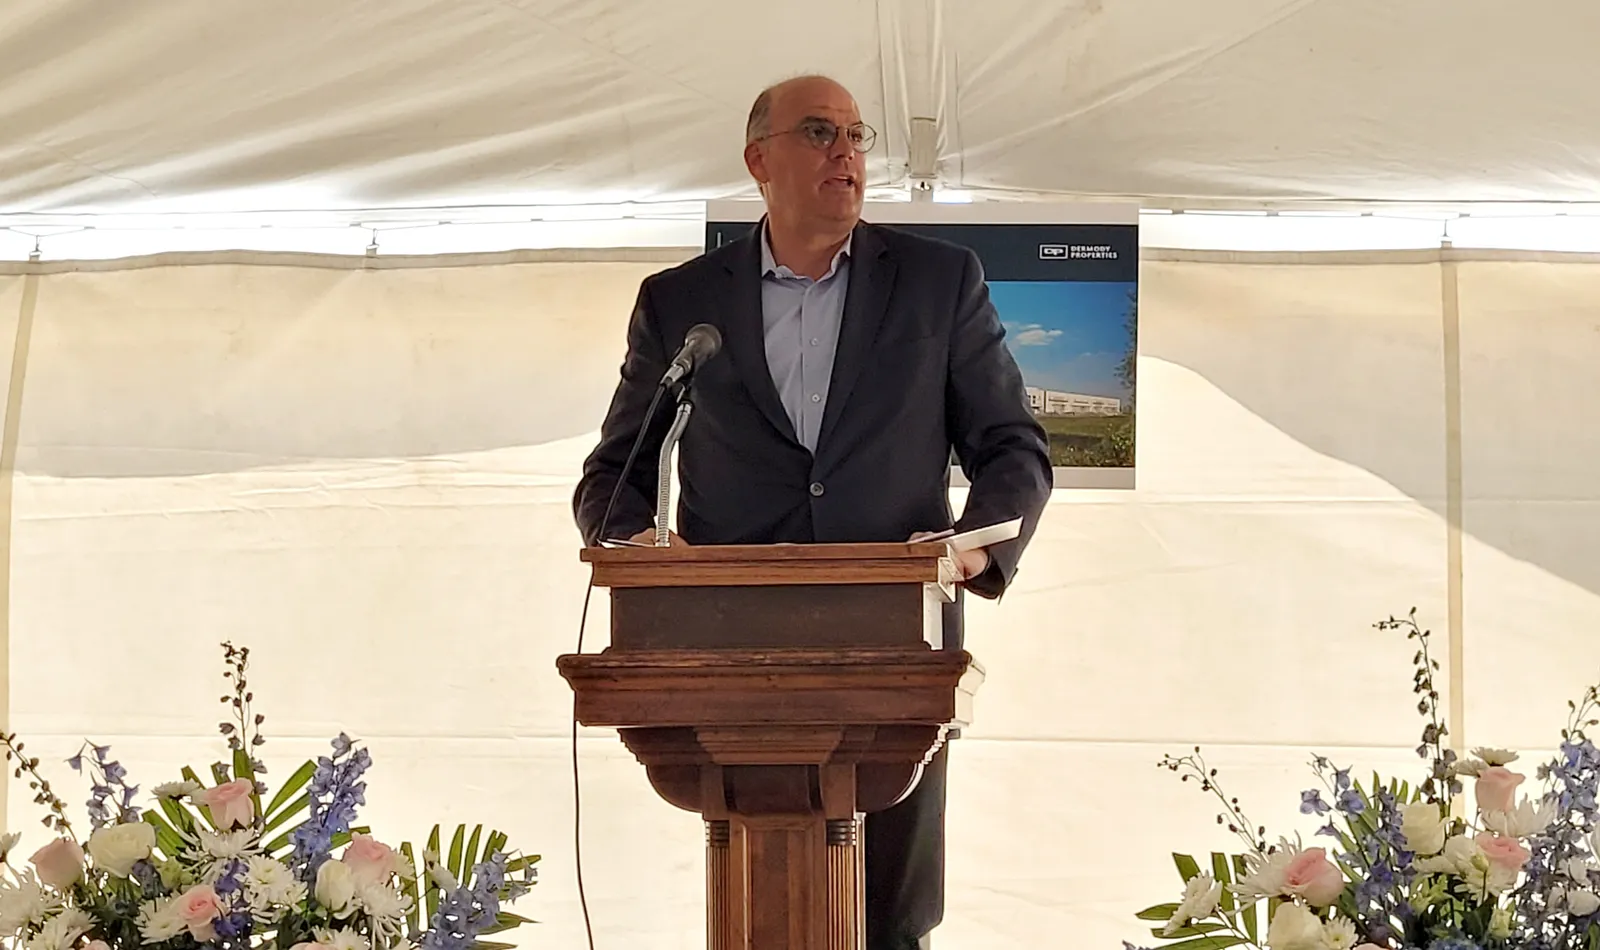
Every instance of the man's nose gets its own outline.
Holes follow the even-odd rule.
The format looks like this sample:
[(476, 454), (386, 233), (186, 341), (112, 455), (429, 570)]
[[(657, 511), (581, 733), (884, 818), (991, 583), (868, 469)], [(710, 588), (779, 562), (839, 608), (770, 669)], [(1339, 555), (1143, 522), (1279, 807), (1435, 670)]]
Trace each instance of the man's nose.
[(854, 144), (851, 140), (849, 130), (845, 129), (840, 129), (828, 151), (829, 159), (848, 161), (852, 158), (855, 152)]

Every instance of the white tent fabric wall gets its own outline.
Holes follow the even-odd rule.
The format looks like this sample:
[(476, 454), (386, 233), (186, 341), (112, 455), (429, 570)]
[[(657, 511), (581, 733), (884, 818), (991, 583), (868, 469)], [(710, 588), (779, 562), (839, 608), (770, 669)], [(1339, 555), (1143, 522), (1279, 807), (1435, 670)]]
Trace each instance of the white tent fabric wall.
[[(381, 837), (418, 839), (434, 821), (488, 821), (544, 857), (542, 882), (521, 909), (543, 922), (517, 936), (523, 946), (582, 947), (570, 831), (569, 694), (552, 661), (574, 647), (583, 583), (569, 491), (611, 389), (637, 281), (659, 263), (538, 263), (461, 266), (448, 257), (387, 270), (328, 259), (293, 265), (222, 255), (205, 264), (42, 274), (19, 437), (13, 529), (10, 720), (51, 767), (88, 737), (107, 742), (147, 788), (217, 748), (222, 639), (254, 647), (254, 689), (273, 741), (263, 751), (279, 777), (341, 727), (369, 742), (375, 758), (365, 815)], [(1209, 800), (1152, 764), (1199, 742), (1253, 817), (1280, 833), (1315, 830), (1296, 809), (1313, 751), (1365, 768), (1415, 769), (1409, 642), (1369, 624), (1416, 605), (1448, 670), (1446, 339), (1438, 253), (1268, 256), (1153, 253), (1143, 271), (1138, 490), (1057, 493), (1010, 596), (971, 607), (970, 647), (990, 671), (971, 731), (954, 748), (950, 797), (949, 911), (940, 950), (1113, 945), (1142, 934), (1131, 912), (1177, 894), (1167, 851), (1231, 847)], [(1600, 352), (1600, 263), (1552, 260), (1459, 262), (1467, 733), (1473, 743), (1546, 747), (1596, 666), (1590, 634), (1600, 616), (1600, 577), (1581, 540), (1600, 536), (1600, 443), (1585, 428)], [(703, 946), (701, 826), (660, 801), (612, 735), (595, 729), (582, 742), (586, 879), (600, 947), (678, 948)], [(13, 333), (23, 277), (0, 275), (0, 321)], [(8, 826), (38, 833), (32, 804), (14, 792)], [(586, 649), (604, 645), (607, 612), (598, 597)]]

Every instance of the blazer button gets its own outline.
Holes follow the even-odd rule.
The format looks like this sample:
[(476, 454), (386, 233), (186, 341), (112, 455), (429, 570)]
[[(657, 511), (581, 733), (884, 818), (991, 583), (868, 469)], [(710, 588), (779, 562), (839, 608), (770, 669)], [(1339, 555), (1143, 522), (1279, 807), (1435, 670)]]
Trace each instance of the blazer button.
[(810, 494), (815, 497), (821, 497), (824, 493), (824, 486), (819, 482), (812, 482), (809, 487)]

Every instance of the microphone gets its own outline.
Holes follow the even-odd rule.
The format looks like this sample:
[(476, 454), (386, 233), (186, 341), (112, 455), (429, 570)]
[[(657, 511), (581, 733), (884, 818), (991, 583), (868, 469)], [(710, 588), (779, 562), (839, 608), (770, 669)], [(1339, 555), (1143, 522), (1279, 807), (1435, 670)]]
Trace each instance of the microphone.
[(692, 374), (702, 365), (717, 355), (722, 345), (722, 337), (718, 328), (706, 323), (700, 323), (690, 328), (685, 337), (685, 342), (673, 359), (660, 384), (664, 388), (670, 388)]
[[(722, 345), (722, 335), (715, 326), (700, 322), (686, 332), (684, 343), (673, 359), (653, 395), (619, 476), (613, 488), (602, 518), (597, 540), (603, 544), (612, 542), (607, 533), (612, 515), (619, 499), (621, 491), (635, 465), (637, 457), (649, 433), (662, 397), (718, 353)], [(684, 398), (688, 393), (682, 390), (674, 394), (680, 401), (678, 416), (674, 421), (674, 432), (663, 442), (663, 449), (669, 452), (686, 423), (691, 404)], [(660, 486), (670, 474), (663, 463), (658, 472), (658, 505), (662, 490)], [(666, 523), (664, 514), (659, 521), (662, 526)]]

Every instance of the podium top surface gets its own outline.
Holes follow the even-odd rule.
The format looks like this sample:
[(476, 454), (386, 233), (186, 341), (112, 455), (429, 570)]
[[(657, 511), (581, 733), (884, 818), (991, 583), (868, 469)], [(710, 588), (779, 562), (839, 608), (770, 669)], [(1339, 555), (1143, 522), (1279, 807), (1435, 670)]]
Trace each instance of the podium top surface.
[(893, 584), (897, 583), (949, 585), (955, 581), (955, 569), (945, 545), (939, 542), (895, 543), (728, 545), (661, 547), (582, 548), (581, 560), (594, 566), (595, 585), (603, 587), (819, 585), (831, 584)]

